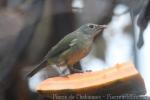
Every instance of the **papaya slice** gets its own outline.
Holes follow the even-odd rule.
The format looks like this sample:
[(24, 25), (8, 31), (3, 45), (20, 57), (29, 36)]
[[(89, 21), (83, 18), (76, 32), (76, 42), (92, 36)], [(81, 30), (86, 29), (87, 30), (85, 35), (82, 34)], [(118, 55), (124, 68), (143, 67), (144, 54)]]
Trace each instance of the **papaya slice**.
[(48, 97), (53, 98), (56, 96), (66, 96), (67, 100), (69, 96), (79, 97), (84, 96), (98, 96), (105, 97), (109, 95), (120, 95), (129, 94), (144, 95), (146, 92), (145, 85), (143, 80), (140, 74), (136, 69), (132, 63), (123, 63), (121, 64), (117, 64), (113, 67), (108, 68), (101, 71), (88, 72), (82, 73), (77, 73), (69, 75), (66, 77), (55, 77), (49, 78), (40, 83), (38, 87), (37, 88), (37, 92), (43, 95)]

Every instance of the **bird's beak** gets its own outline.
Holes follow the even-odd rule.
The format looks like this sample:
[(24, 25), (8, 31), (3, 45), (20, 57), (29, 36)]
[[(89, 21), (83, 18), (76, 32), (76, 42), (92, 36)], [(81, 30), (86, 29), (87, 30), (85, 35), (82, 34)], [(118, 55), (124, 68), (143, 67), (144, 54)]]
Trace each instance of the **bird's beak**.
[(95, 37), (104, 30), (107, 26), (108, 25), (97, 25), (97, 29), (95, 33), (94, 35), (93, 33), (93, 37)]
[(102, 31), (106, 28), (107, 28), (107, 25), (97, 25), (97, 28), (96, 33), (98, 33)]
[(99, 25), (97, 26), (101, 29), (103, 29), (107, 28), (107, 25)]

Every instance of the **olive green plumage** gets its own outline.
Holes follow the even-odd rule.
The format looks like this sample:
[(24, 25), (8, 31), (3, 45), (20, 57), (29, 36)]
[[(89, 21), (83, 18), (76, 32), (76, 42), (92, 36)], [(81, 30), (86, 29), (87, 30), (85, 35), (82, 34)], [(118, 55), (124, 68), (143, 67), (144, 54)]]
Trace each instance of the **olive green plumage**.
[(33, 71), (28, 74), (29, 77), (33, 76), (36, 72), (45, 67), (46, 67), (46, 64), (50, 65), (53, 64), (57, 65), (59, 67), (67, 64), (68, 68), (72, 69), (74, 64), (78, 62), (90, 52), (92, 45), (94, 37), (101, 31), (105, 28), (105, 25), (98, 25), (89, 23), (89, 24), (82, 25), (82, 26), (73, 32), (68, 34), (53, 47), (51, 49), (45, 57), (43, 61), (39, 64), (37, 65)]

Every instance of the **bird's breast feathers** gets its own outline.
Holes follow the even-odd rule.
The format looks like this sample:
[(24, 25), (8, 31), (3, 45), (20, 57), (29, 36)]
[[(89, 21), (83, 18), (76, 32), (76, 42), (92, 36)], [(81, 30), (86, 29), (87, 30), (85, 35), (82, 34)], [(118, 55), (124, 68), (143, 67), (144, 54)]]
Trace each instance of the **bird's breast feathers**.
[(92, 45), (92, 42), (90, 41), (84, 41), (77, 38), (76, 38), (72, 40), (70, 44), (69, 43), (70, 48), (64, 52), (63, 53), (60, 58), (65, 59), (65, 62), (68, 64), (72, 65), (79, 61), (89, 53)]

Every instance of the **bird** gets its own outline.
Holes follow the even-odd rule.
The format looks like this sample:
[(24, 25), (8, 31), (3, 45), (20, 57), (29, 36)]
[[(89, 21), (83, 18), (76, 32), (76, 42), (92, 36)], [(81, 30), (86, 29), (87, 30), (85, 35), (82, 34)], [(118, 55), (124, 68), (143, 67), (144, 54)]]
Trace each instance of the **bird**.
[(106, 25), (101, 25), (90, 23), (88, 23), (83, 25), (74, 31), (68, 34), (63, 38), (54, 46), (50, 49), (42, 61), (36, 66), (35, 67), (31, 72), (27, 74), (27, 77), (31, 77), (35, 74), (40, 70), (48, 65), (57, 65), (55, 66), (60, 67), (62, 66), (67, 65), (67, 67), (71, 73), (76, 73), (81, 72), (83, 71), (74, 68), (74, 65), (78, 62), (83, 58), (91, 51), (92, 45), (96, 36), (103, 31), (106, 27)]

